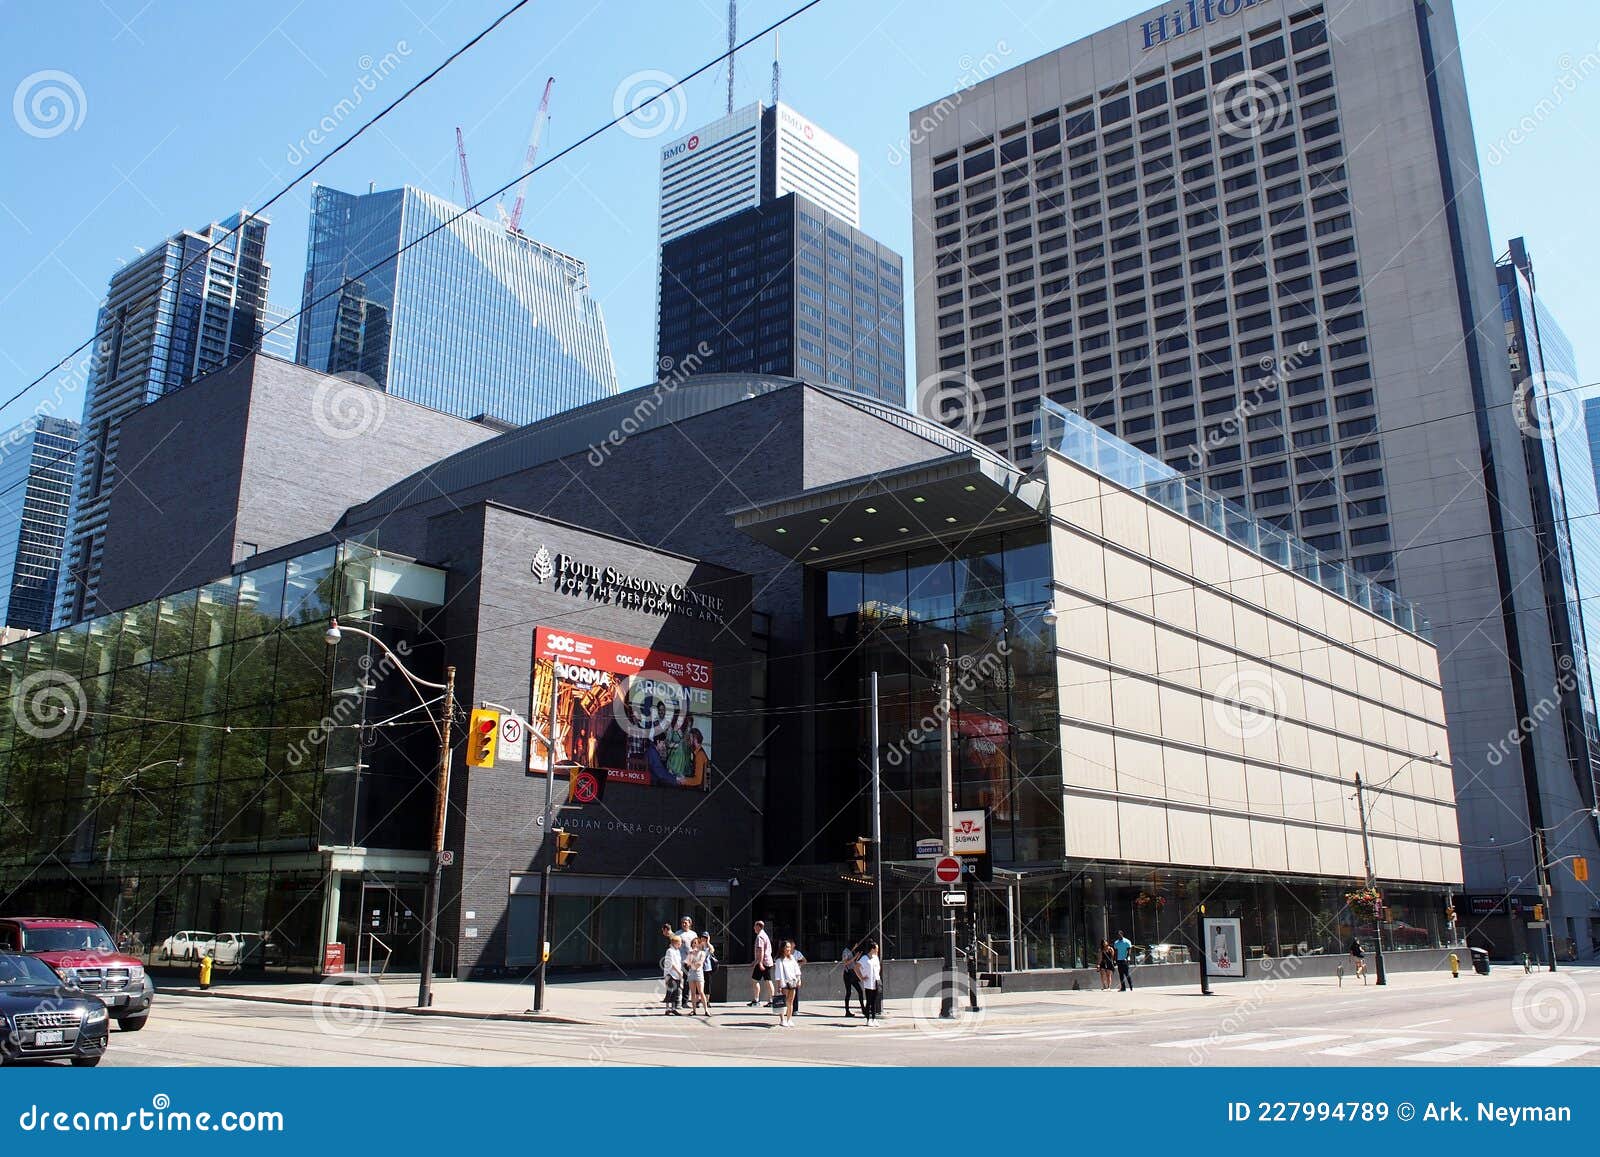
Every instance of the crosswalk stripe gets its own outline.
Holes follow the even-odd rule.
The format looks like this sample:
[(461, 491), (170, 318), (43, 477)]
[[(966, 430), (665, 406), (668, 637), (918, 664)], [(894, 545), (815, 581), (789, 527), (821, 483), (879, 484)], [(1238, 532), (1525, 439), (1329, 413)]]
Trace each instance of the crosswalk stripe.
[(1600, 1047), (1595, 1045), (1554, 1045), (1519, 1057), (1511, 1058), (1501, 1062), (1502, 1066), (1542, 1067), (1574, 1059), (1595, 1051)]
[(1348, 1044), (1320, 1050), (1318, 1055), (1325, 1055), (1349, 1057), (1360, 1056), (1389, 1049), (1399, 1048), (1426, 1042), (1426, 1038), (1398, 1037), (1385, 1037), (1370, 1040), (1358, 1041)]
[(1207, 1046), (1225, 1046), (1244, 1041), (1264, 1038), (1270, 1034), (1256, 1032), (1249, 1033), (1223, 1034), (1154, 1044), (1152, 1047), (1180, 1049)]
[(1274, 1051), (1305, 1047), (1327, 1041), (1343, 1039), (1339, 1034), (1315, 1034), (1282, 1039), (1273, 1039), (1237, 1045), (1229, 1041), (1219, 1042), (1219, 1047), (1236, 1051)]
[(1508, 1047), (1508, 1042), (1469, 1041), (1405, 1056), (1401, 1059), (1408, 1061), (1443, 1063), (1466, 1060)]

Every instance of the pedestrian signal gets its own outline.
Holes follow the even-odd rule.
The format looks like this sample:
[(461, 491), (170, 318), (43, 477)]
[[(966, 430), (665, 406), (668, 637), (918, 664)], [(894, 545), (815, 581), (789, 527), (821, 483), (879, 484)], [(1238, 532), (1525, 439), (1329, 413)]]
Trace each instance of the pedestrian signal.
[(483, 709), (474, 709), (471, 713), (468, 732), (467, 765), (475, 767), (492, 767), (496, 760), (500, 715), (498, 711)]
[(867, 874), (869, 869), (868, 858), (868, 840), (859, 837), (849, 844), (849, 857), (852, 863), (853, 871), (857, 876), (863, 876)]

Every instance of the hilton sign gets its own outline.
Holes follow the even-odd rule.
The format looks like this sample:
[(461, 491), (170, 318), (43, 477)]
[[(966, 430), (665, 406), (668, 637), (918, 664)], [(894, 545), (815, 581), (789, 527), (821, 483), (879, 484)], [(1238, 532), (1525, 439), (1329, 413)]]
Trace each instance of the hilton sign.
[(1262, 0), (1187, 0), (1184, 4), (1154, 19), (1142, 23), (1143, 49), (1148, 50), (1168, 40), (1182, 36), (1221, 19), (1233, 16), (1243, 10), (1256, 6)]
[(602, 567), (583, 562), (565, 554), (553, 554), (542, 545), (530, 562), (530, 572), (541, 585), (551, 583), (556, 591), (660, 615), (680, 615), (720, 624), (724, 623), (724, 600), (719, 596), (703, 594), (682, 584), (669, 584), (647, 579), (610, 567)]

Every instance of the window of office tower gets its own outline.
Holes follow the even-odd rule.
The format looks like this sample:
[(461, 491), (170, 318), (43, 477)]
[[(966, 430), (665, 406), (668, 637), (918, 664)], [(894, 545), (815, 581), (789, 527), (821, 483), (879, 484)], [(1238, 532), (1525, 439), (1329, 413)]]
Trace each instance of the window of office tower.
[(947, 643), (954, 658), (952, 732), (957, 806), (991, 809), (991, 850), (999, 864), (1057, 862), (1065, 852), (1060, 795), (1059, 716), (1051, 633), (1042, 620), (1052, 582), (1046, 530), (1039, 526), (878, 557), (819, 574), (815, 688), (819, 770), (817, 815), (834, 817), (843, 840), (870, 827), (868, 690), (871, 672), (879, 673), (884, 850), (888, 859), (912, 858), (915, 840), (940, 836), (941, 729), (938, 722), (938, 657)]

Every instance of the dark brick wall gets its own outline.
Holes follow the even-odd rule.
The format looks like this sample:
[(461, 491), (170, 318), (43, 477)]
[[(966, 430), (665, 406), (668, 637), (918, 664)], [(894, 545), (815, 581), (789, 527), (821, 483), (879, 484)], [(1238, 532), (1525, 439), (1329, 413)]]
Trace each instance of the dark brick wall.
[(263, 552), (326, 532), (348, 508), (415, 472), (419, 466), (495, 436), (489, 428), (269, 357), (251, 357), (130, 414), (121, 425), (118, 461), (124, 475), (112, 493), (100, 593), (104, 608), (118, 608), (205, 583), (227, 573), (246, 542)]
[[(602, 804), (560, 817), (578, 835), (579, 861), (566, 878), (642, 876), (673, 880), (725, 875), (754, 856), (760, 816), (753, 807), (748, 759), (754, 730), (748, 692), (748, 576), (493, 505), (481, 504), (440, 514), (428, 522), (427, 555), (450, 563), (449, 606), (442, 626), (463, 706), (488, 700), (526, 712), (533, 631), (538, 624), (565, 626), (578, 633), (704, 658), (713, 665), (712, 778), (706, 792), (612, 783)], [(491, 769), (456, 769), (448, 842), (462, 854), (446, 880), (444, 929), (460, 946), (458, 965), (463, 974), (501, 968), (505, 961), (510, 874), (542, 867), (544, 780), (505, 764)], [(660, 616), (560, 592), (534, 578), (529, 563), (541, 546), (591, 563), (722, 596), (731, 612), (723, 626), (682, 616)], [(566, 782), (555, 780), (556, 803), (565, 800)]]

